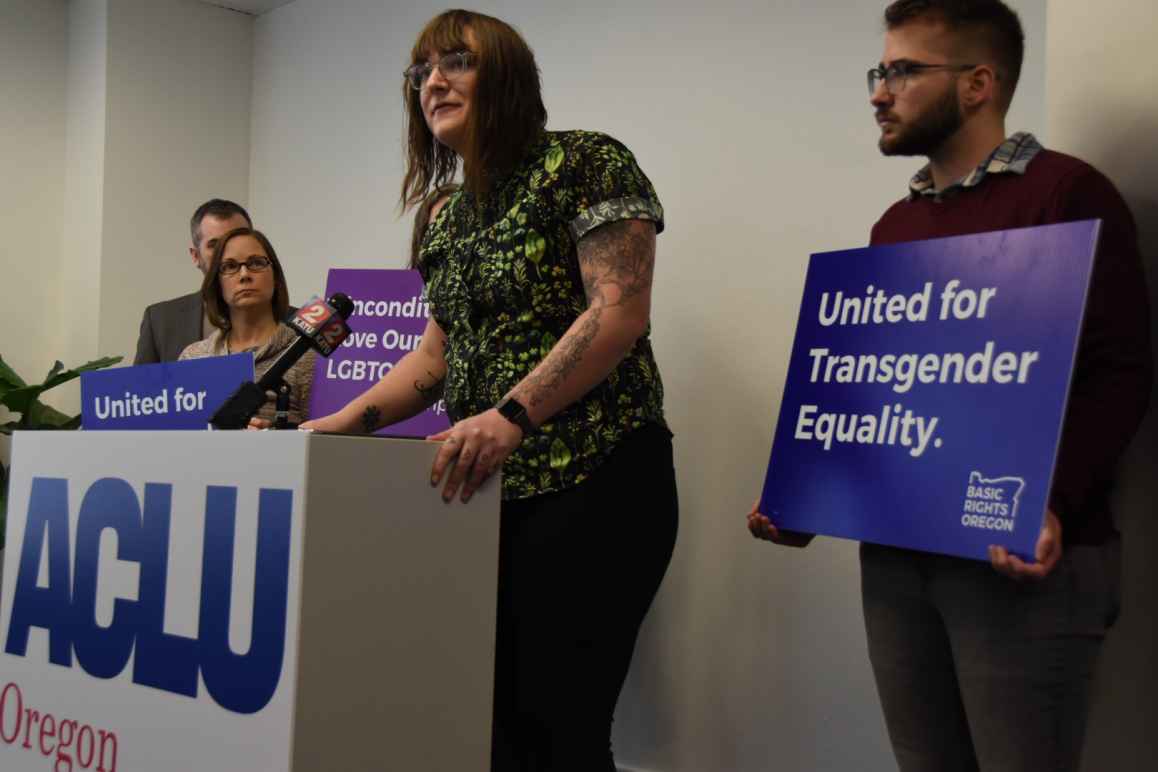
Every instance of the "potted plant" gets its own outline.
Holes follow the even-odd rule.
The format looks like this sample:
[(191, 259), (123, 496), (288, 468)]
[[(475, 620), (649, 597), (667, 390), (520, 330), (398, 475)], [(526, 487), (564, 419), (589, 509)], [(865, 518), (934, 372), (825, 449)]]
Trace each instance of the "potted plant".
[[(0, 435), (10, 435), (15, 430), (59, 430), (80, 428), (81, 415), (69, 416), (40, 401), (40, 397), (45, 391), (77, 378), (81, 373), (108, 367), (121, 361), (123, 357), (107, 357), (91, 361), (78, 367), (66, 370), (61, 362), (57, 361), (41, 384), (28, 385), (0, 356), (0, 404), (13, 414), (20, 414), (18, 419), (0, 425)], [(0, 460), (0, 557), (4, 549), (9, 469), (7, 464)]]

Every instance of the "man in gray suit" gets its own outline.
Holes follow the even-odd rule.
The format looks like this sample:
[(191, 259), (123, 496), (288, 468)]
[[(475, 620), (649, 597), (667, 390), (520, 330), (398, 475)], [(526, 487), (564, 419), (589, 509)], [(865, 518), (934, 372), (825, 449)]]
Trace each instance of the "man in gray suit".
[[(207, 336), (212, 331), (205, 316), (199, 291), (148, 306), (143, 314), (134, 365), (175, 361), (186, 346)], [(234, 202), (220, 199), (212, 199), (199, 206), (190, 221), (192, 245), (188, 250), (194, 266), (204, 274), (208, 269), (217, 243), (221, 236), (236, 228), (252, 226), (252, 221), (244, 208)]]

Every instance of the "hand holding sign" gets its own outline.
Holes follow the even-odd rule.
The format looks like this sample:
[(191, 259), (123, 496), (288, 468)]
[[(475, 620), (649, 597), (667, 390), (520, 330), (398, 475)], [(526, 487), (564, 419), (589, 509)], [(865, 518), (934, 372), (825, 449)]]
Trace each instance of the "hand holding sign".
[(758, 498), (753, 504), (751, 512), (747, 516), (748, 529), (755, 537), (781, 545), (802, 548), (807, 547), (816, 535), (795, 531), (781, 531), (764, 515), (758, 511), (759, 505)]
[(1000, 573), (1017, 580), (1042, 580), (1050, 574), (1062, 556), (1062, 527), (1059, 519), (1053, 511), (1049, 508), (1035, 548), (1035, 563), (1028, 564), (1008, 552), (1004, 546), (990, 545), (988, 549), (991, 565)]

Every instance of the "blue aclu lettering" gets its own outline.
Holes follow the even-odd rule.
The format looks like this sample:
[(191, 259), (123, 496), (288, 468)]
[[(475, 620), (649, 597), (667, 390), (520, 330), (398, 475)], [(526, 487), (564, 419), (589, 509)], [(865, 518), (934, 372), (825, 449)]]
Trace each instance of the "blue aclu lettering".
[[(277, 691), (284, 659), (291, 532), (292, 490), (260, 490), (251, 644), (248, 652), (239, 656), (230, 649), (229, 634), (237, 496), (237, 487), (207, 486), (198, 637), (193, 639), (164, 632), (172, 484), (146, 483), (142, 503), (132, 485), (120, 478), (104, 478), (95, 482), (82, 498), (75, 537), (75, 563), (70, 564), (68, 481), (60, 478), (37, 477), (32, 480), (28, 515), (5, 646), (6, 653), (25, 657), (30, 630), (34, 627), (48, 631), (50, 663), (72, 668), (74, 657), (86, 674), (109, 680), (123, 672), (133, 652), (133, 682), (189, 697), (197, 697), (199, 673), (213, 699), (223, 708), (246, 715), (262, 710)], [(139, 564), (138, 599), (116, 598), (110, 626), (99, 626), (95, 615), (101, 534), (107, 529), (116, 533), (117, 560)], [(47, 586), (38, 586), (42, 556), (46, 556)]]

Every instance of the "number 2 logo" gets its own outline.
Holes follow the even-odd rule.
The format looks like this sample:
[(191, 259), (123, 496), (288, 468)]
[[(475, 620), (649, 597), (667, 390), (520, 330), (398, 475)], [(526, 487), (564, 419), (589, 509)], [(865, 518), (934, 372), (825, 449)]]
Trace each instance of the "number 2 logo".
[(299, 310), (298, 315), (305, 321), (313, 325), (317, 325), (323, 321), (327, 315), (328, 309), (324, 302), (319, 300), (314, 302)]
[(341, 319), (336, 319), (325, 328), (322, 332), (322, 338), (330, 347), (335, 348), (342, 342), (345, 337), (345, 327)]

